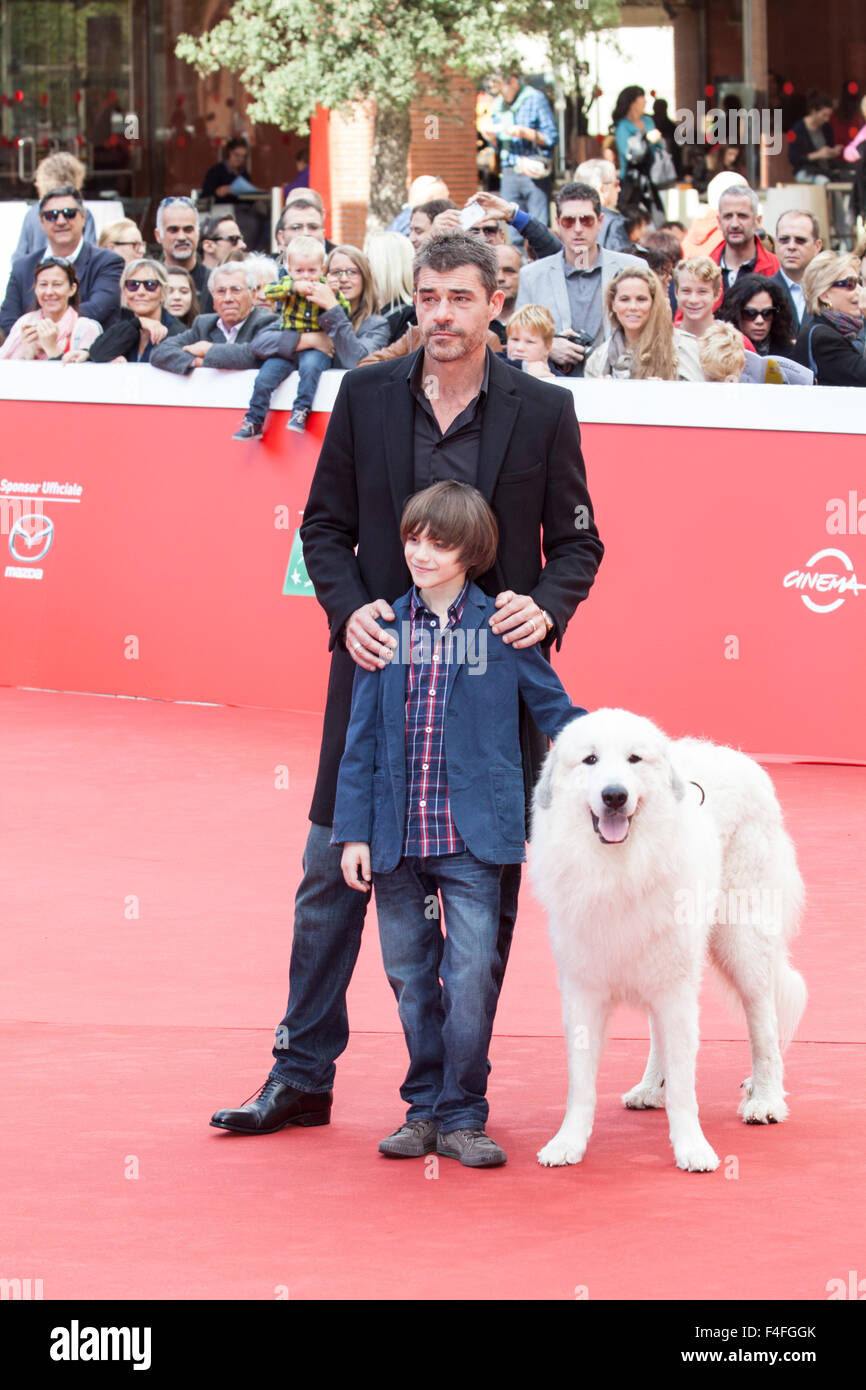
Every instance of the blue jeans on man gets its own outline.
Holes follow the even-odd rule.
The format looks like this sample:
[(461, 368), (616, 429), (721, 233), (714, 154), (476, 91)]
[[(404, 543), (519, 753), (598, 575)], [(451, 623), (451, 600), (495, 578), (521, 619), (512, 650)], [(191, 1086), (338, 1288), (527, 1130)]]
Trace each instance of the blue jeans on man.
[[(500, 196), (507, 201), (515, 203), (532, 218), (538, 221), (544, 226), (549, 226), (550, 216), (551, 178), (547, 178), (535, 180), (524, 174), (518, 173), (514, 166), (506, 166), (500, 172)], [(508, 230), (512, 240), (520, 246), (522, 239), (509, 226)]]

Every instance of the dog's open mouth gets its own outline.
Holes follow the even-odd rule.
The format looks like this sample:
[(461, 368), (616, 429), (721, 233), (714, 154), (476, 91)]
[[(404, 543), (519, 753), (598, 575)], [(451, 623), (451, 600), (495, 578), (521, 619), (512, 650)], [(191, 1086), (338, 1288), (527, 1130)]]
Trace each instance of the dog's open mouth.
[(602, 843), (610, 844), (621, 843), (626, 839), (629, 833), (631, 817), (621, 813), (613, 813), (597, 816), (591, 811), (593, 827)]

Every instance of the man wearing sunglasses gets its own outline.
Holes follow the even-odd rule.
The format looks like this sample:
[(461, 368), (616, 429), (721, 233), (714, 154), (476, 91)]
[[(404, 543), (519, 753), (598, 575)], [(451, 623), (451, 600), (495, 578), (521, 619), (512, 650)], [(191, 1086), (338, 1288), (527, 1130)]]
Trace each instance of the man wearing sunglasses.
[(48, 249), (35, 252), (13, 263), (3, 303), (0, 307), (0, 329), (5, 335), (22, 314), (36, 308), (33, 288), (35, 267), (48, 255), (74, 263), (80, 287), (80, 314), (107, 327), (118, 319), (120, 310), (119, 285), (125, 263), (121, 257), (111, 251), (99, 248), (84, 240), (85, 212), (80, 192), (69, 185), (51, 190), (39, 202), (40, 224), (46, 235)]
[(207, 219), (202, 228), (201, 251), (202, 262), (210, 270), (224, 263), (232, 252), (237, 251), (246, 252), (248, 246), (233, 215), (227, 215)]
[(776, 223), (775, 242), (780, 268), (774, 277), (786, 290), (798, 323), (802, 326), (806, 312), (805, 296), (802, 283), (805, 272), (811, 262), (823, 249), (819, 223), (814, 214), (807, 210), (792, 209), (783, 213)]
[(611, 335), (612, 327), (603, 310), (604, 294), (608, 281), (620, 270), (631, 265), (643, 267), (645, 263), (634, 256), (600, 247), (598, 241), (604, 214), (598, 192), (588, 184), (570, 183), (562, 188), (556, 197), (556, 229), (562, 243), (562, 251), (526, 266), (521, 271), (516, 307), (531, 303), (544, 305), (553, 314), (556, 334), (549, 357), (567, 374), (582, 376), (586, 354)]

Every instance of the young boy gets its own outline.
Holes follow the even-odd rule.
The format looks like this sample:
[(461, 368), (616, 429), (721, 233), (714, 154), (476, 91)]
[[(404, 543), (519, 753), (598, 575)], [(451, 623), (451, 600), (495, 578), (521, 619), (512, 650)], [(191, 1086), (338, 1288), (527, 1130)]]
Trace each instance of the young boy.
[[(405, 1123), (378, 1145), (381, 1153), (394, 1158), (420, 1157), (433, 1150), (471, 1167), (501, 1166), (507, 1155), (486, 1133), (488, 1051), (503, 969), (497, 951), (502, 866), (525, 860), (525, 796), (518, 728), (519, 696), (523, 698), (538, 726), (551, 738), (584, 710), (575, 706), (536, 645), (517, 650), (488, 626), (496, 603), (471, 580), (494, 566), (498, 542), (497, 521), (482, 494), (467, 484), (448, 479), (410, 497), (401, 518), (401, 539), (414, 586), (393, 603), (394, 623), (381, 625), (398, 639), (388, 666), (374, 671), (356, 669), (350, 722), (338, 779), (332, 843), (343, 844), (342, 869), (347, 884), (364, 893), (374, 886), (384, 966), (396, 998), (411, 1062), (400, 1092), (408, 1108)], [(447, 936), (438, 917), (440, 896)]]
[[(251, 347), (256, 356), (265, 359), (258, 372), (247, 412), (233, 440), (245, 441), (261, 437), (273, 390), (297, 367), (300, 379), (287, 430), (304, 433), (321, 373), (332, 364), (328, 353), (313, 348), (297, 351), (300, 335), (319, 331), (319, 307), (308, 297), (314, 281), (324, 281), (323, 268), (325, 253), (323, 245), (312, 237), (298, 236), (289, 241), (286, 254), (287, 267), (281, 271), (277, 282), (264, 287), (264, 296), (280, 308), (280, 328), (264, 328), (252, 339)], [(351, 313), (346, 297), (338, 291), (337, 300), (347, 313)]]
[(513, 313), (506, 326), (507, 341), (506, 352), (510, 361), (524, 364), (522, 370), (540, 378), (553, 379), (548, 360), (553, 341), (555, 326), (553, 316), (545, 306), (529, 303)]
[(717, 321), (710, 326), (698, 341), (698, 354), (701, 368), (706, 382), (733, 383), (739, 382), (746, 362), (746, 352), (743, 346), (742, 335), (732, 324)]

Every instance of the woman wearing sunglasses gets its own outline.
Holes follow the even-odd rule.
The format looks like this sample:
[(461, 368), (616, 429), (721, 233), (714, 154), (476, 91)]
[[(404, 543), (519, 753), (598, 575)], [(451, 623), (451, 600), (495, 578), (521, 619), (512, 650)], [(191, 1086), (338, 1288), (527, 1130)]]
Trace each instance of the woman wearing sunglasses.
[(793, 319), (787, 294), (778, 280), (755, 274), (741, 274), (731, 286), (716, 316), (720, 320), (730, 322), (748, 338), (760, 356), (791, 356), (797, 334), (797, 327)]
[(811, 368), (819, 385), (866, 386), (866, 327), (861, 306), (861, 262), (853, 255), (822, 252), (811, 261), (802, 279), (807, 311), (793, 355), (800, 363)]
[[(89, 353), (90, 362), (132, 363), (149, 362), (152, 348), (166, 337), (183, 332), (183, 326), (165, 308), (169, 292), (168, 274), (165, 267), (154, 260), (144, 258), (128, 262), (121, 277), (121, 319), (105, 332)], [(88, 360), (84, 355), (69, 360)]]
[(74, 360), (75, 350), (86, 350), (102, 332), (101, 324), (78, 313), (79, 283), (74, 265), (64, 258), (48, 256), (35, 268), (33, 288), (38, 308), (20, 317), (13, 325), (0, 350), (0, 360)]

